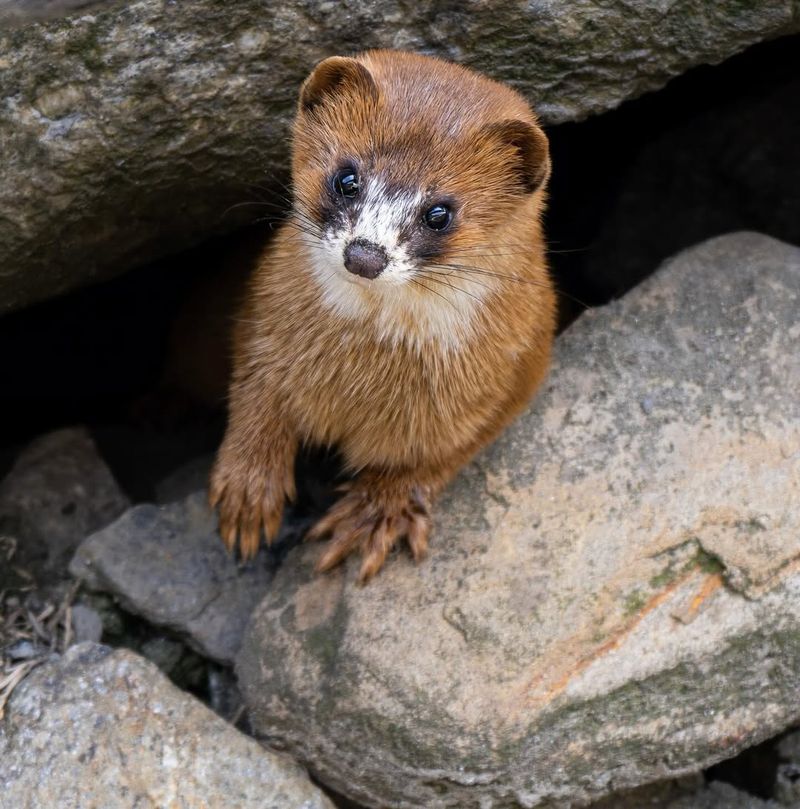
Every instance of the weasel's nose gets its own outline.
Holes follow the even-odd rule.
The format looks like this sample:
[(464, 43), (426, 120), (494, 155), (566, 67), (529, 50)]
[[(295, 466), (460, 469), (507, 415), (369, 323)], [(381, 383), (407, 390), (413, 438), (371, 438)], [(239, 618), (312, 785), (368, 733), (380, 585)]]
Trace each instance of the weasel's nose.
[(348, 271), (368, 279), (374, 279), (384, 270), (388, 263), (387, 254), (383, 247), (364, 240), (355, 240), (348, 244), (344, 251), (344, 265)]

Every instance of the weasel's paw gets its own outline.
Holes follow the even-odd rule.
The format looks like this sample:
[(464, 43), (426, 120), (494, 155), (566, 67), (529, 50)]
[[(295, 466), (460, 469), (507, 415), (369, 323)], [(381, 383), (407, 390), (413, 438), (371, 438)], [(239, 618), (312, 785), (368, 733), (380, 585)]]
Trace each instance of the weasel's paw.
[(294, 484), (291, 467), (285, 465), (270, 467), (267, 460), (265, 467), (250, 468), (221, 452), (212, 471), (209, 489), (209, 503), (218, 510), (220, 535), (229, 551), (234, 551), (238, 545), (241, 557), (245, 560), (253, 558), (258, 552), (262, 528), (268, 544), (276, 537), (281, 522), (284, 500), (294, 498)]
[(355, 484), (344, 487), (347, 492), (309, 532), (306, 539), (319, 540), (329, 535), (332, 539), (316, 565), (317, 572), (325, 572), (336, 566), (352, 553), (360, 552), (362, 560), (358, 582), (365, 583), (380, 570), (389, 552), (399, 539), (405, 538), (415, 562), (421, 560), (426, 555), (430, 528), (429, 499), (418, 487), (400, 494), (394, 492), (370, 491), (370, 486)]

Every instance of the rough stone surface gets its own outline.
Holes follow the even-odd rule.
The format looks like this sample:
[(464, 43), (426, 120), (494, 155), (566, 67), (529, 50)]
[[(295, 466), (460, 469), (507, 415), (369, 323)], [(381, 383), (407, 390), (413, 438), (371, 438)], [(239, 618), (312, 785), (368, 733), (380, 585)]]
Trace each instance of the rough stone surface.
[(70, 566), (70, 573), (85, 580), (89, 587), (113, 593), (126, 608), (155, 624), (167, 627), (183, 635), (201, 653), (224, 663), (231, 662), (240, 645), (243, 629), (253, 609), (267, 591), (272, 576), (263, 551), (253, 562), (241, 567), (225, 549), (216, 530), (216, 517), (207, 506), (205, 492), (199, 492), (181, 501), (162, 507), (146, 504), (132, 508), (113, 524), (89, 537), (81, 544)]
[(99, 454), (89, 434), (83, 428), (71, 428), (54, 432), (38, 438), (19, 455), (12, 469), (0, 485), (0, 533), (14, 536), (19, 542), (16, 558), (19, 564), (47, 574), (62, 573), (79, 542), (92, 532), (112, 522), (129, 506), (128, 502)]
[(750, 44), (800, 28), (797, 0), (768, 0), (758, 3), (649, 0), (635, 5), (625, 0), (581, 0), (567, 4), (548, 0), (451, 3), (407, 3), (400, 0), (272, 3), (256, 0), (234, 3), (194, 0), (176, 5), (144, 0), (83, 14), (0, 31), (0, 263), (0, 308), (8, 310), (141, 263), (274, 210), (257, 206), (230, 208), (257, 199), (264, 182), (287, 180), (288, 152), (286, 138), (299, 84), (315, 62), (328, 55), (375, 47), (396, 47), (432, 53), (471, 65), (519, 88), (535, 103), (546, 123), (576, 120), (658, 87), (695, 64), (721, 61)]
[(557, 341), (554, 366), (544, 390), (528, 412), (458, 477), (440, 505), (430, 557), (418, 567), (399, 555), (369, 587), (355, 587), (356, 565), (316, 579), (310, 572), (320, 549), (308, 545), (290, 554), (249, 626), (236, 666), (256, 730), (282, 741), (324, 781), (368, 806), (480, 809), (581, 804), (616, 791), (693, 772), (780, 731), (800, 716), (796, 674), (800, 661), (800, 351), (800, 250), (756, 234), (741, 233), (715, 239), (681, 254), (624, 299), (584, 315)]
[(71, 13), (86, 12), (104, 6), (111, 6), (116, 2), (121, 2), (121, 0), (0, 0), (0, 25), (20, 25), (33, 20), (39, 20), (66, 15)]
[(71, 607), (72, 626), (76, 643), (89, 642), (97, 643), (101, 640), (103, 632), (103, 624), (101, 615), (94, 609), (85, 605), (77, 604)]
[(178, 690), (153, 665), (129, 651), (88, 644), (72, 647), (63, 657), (41, 665), (14, 692), (4, 721), (0, 723), (0, 807), (20, 809), (55, 807), (62, 809), (146, 809), (236, 806), (263, 809), (334, 809), (294, 762), (266, 750), (230, 726), (194, 698)]

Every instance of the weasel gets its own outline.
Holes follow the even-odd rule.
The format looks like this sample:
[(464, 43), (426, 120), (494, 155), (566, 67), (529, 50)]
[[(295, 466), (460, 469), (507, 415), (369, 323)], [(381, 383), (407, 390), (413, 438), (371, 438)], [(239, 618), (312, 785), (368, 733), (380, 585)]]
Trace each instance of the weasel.
[(361, 555), (359, 578), (364, 583), (380, 569), (393, 545), (404, 538), (415, 562), (426, 555), (433, 500), (458, 470), (522, 411), (546, 373), (555, 326), (555, 295), (547, 270), (541, 222), (550, 167), (548, 143), (529, 104), (516, 92), (462, 66), (408, 52), (370, 51), (352, 58), (332, 57), (320, 62), (302, 86), (292, 135), (293, 209), (260, 259), (247, 292), (235, 334), (228, 426), (211, 475), (209, 494), (226, 545), (248, 559), (257, 552), (263, 531), (268, 543), (279, 527), (284, 502), (294, 496), (293, 463), (300, 442), (338, 446), (354, 478), (337, 504), (308, 532), (311, 539), (331, 538), (316, 564), (324, 572), (355, 552)]

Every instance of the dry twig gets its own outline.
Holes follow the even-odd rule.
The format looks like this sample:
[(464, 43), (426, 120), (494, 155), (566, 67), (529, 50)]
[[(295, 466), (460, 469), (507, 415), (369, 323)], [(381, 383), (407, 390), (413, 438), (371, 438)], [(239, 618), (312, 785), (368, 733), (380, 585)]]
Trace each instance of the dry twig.
[[(25, 585), (14, 590), (6, 589), (0, 591), (0, 720), (4, 717), (5, 708), (14, 690), (28, 673), (54, 653), (63, 653), (73, 642), (72, 619), (72, 605), (80, 585), (76, 582), (65, 590), (57, 604), (51, 601), (35, 604), (30, 600), (30, 592), (35, 585)], [(16, 552), (18, 542), (12, 537), (0, 536), (0, 559), (9, 564)], [(19, 652), (20, 643), (27, 645), (23, 660)], [(32, 582), (34, 578), (29, 575), (21, 577)]]

